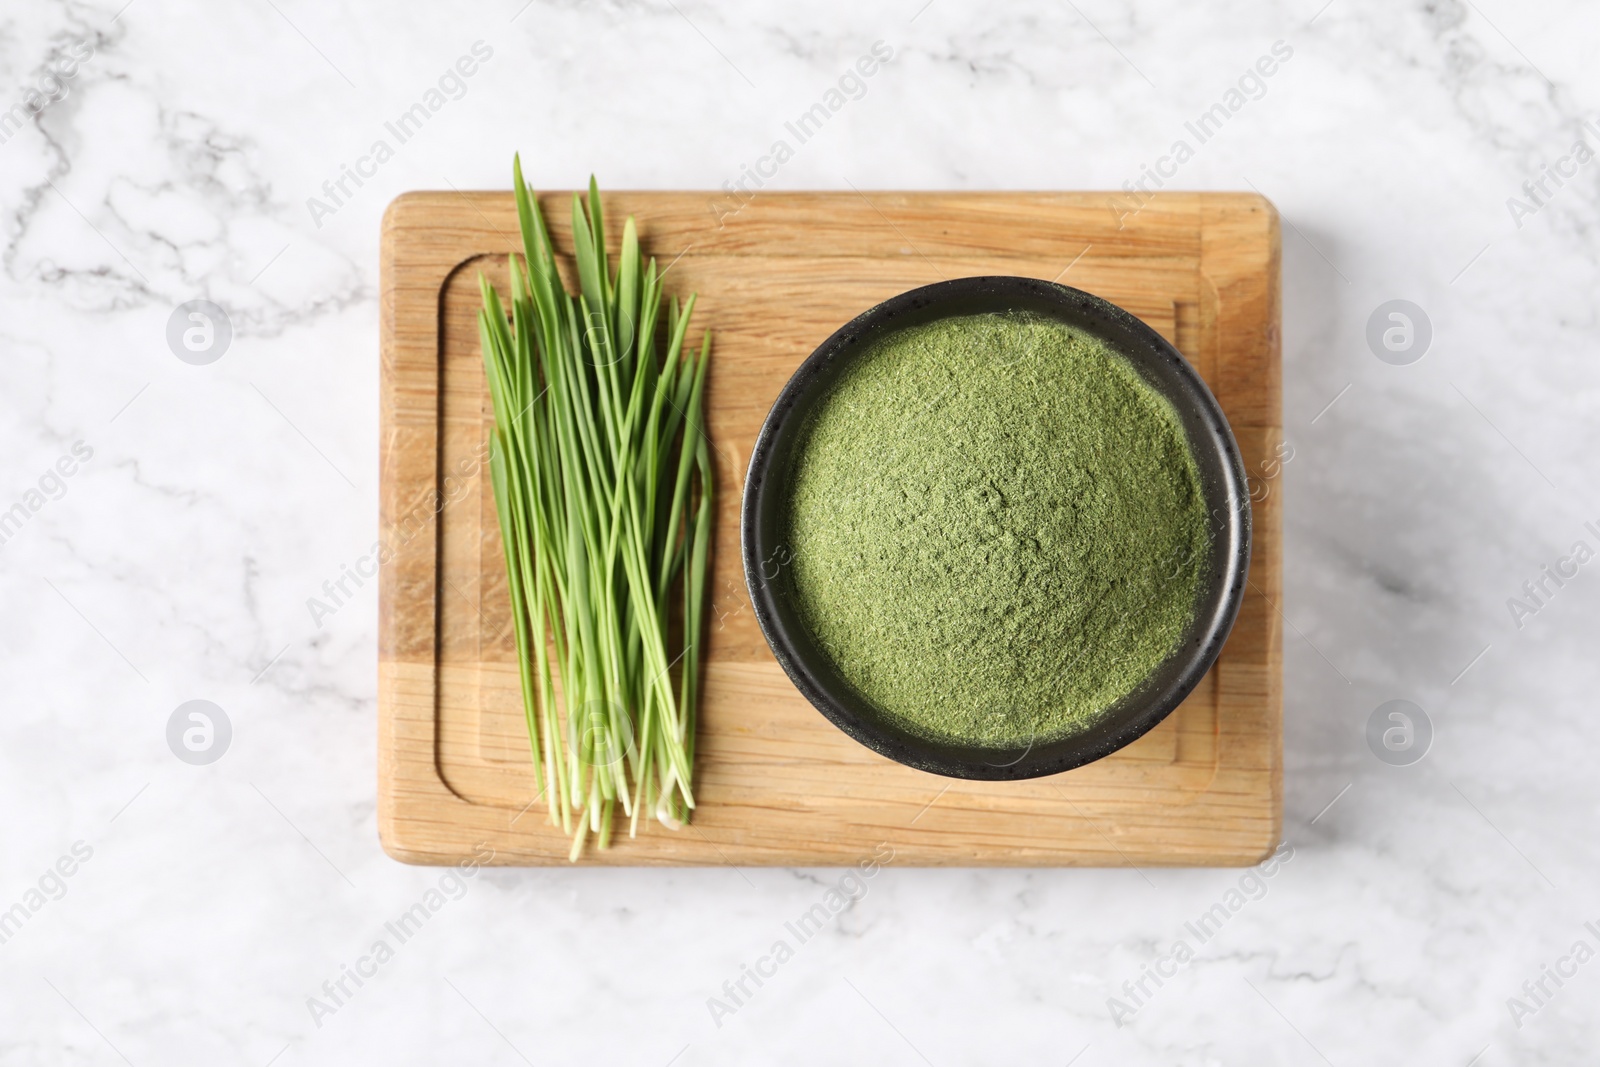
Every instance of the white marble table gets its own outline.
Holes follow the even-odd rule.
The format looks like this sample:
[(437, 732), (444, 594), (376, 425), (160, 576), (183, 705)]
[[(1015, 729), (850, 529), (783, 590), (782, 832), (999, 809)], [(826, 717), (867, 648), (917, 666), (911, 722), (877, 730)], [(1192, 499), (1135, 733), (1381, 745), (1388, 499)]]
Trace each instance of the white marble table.
[[(0, 29), (0, 167), (5, 251), (0, 279), (0, 604), (0, 803), (0, 1062), (22, 1064), (561, 1063), (702, 1064), (1571, 1064), (1593, 1061), (1600, 996), (1600, 925), (1596, 842), (1600, 580), (1572, 551), (1600, 549), (1600, 371), (1596, 371), (1600, 8), (1576, 3), (1112, 3), (713, 5), (703, 0), (368, 4), (18, 3)], [(767, 188), (1115, 188), (1158, 169), (1167, 188), (1260, 189), (1283, 211), (1287, 544), (1285, 859), (1271, 871), (881, 871), (860, 898), (728, 1015), (709, 1006), (825, 891), (836, 871), (492, 871), (460, 884), (386, 858), (373, 828), (375, 599), (370, 583), (322, 618), (306, 605), (376, 540), (377, 225), (386, 202), (411, 188), (505, 188), (515, 147), (537, 186), (715, 187), (759, 166)], [(1373, 710), (1395, 698), (1420, 706), (1434, 734), (1422, 760), (1390, 766), (1366, 742)], [(168, 747), (168, 719), (191, 699), (224, 708), (233, 736), (218, 761), (189, 766)], [(225, 308), (232, 339), (214, 362), (179, 360), (165, 333), (176, 308), (197, 299)], [(780, 165), (761, 160), (876, 42), (893, 55)], [(1418, 305), (1432, 328), (1428, 351), (1379, 359), (1367, 341), (1369, 317), (1391, 299)], [(383, 963), (362, 960), (393, 919), (437, 888), (446, 903)], [(1229, 916), (1202, 941), (1189, 927), (1220, 902)], [(387, 126), (421, 103), (403, 140)]]

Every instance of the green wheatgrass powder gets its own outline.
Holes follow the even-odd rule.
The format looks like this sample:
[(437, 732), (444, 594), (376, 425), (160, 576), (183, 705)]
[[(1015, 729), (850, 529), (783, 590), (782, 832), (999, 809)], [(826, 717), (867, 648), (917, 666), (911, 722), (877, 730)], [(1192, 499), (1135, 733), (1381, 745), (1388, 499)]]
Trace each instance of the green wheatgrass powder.
[(927, 739), (998, 749), (1057, 739), (1079, 731), (1146, 679), (1177, 645), (1195, 612), (1210, 537), (1196, 463), (1174, 409), (1102, 340), (1057, 322), (1020, 312), (955, 317), (892, 333), (861, 357), (813, 414), (795, 456), (786, 526), (791, 591), (803, 619), (842, 676), (889, 721)]

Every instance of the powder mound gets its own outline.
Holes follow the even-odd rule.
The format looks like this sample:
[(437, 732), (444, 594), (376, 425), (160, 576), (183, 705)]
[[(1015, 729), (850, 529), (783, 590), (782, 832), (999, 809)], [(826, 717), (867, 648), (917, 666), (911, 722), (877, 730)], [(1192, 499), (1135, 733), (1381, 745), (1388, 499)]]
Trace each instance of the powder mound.
[(1198, 470), (1175, 410), (1120, 356), (1094, 336), (1036, 315), (1010, 313), (956, 317), (896, 332), (865, 353), (819, 406), (806, 427), (791, 470), (786, 525), (790, 591), (808, 628), (844, 678), (892, 723), (932, 740), (1001, 748), (1057, 739), (1081, 730), (1143, 681), (1174, 649), (1195, 613), (1209, 538)]

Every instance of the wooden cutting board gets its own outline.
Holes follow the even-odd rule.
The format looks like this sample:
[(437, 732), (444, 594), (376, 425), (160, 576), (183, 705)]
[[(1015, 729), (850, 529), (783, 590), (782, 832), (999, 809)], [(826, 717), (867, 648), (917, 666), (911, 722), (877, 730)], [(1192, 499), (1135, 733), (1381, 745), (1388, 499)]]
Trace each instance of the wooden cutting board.
[[(892, 849), (895, 865), (1250, 865), (1278, 843), (1281, 819), (1281, 500), (1273, 457), (1281, 440), (1279, 222), (1271, 203), (1253, 194), (1162, 194), (1134, 213), (1129, 200), (1102, 193), (765, 193), (744, 204), (717, 192), (633, 192), (606, 195), (604, 205), (616, 239), (625, 214), (636, 215), (644, 247), (665, 268), (668, 293), (699, 292), (696, 322), (716, 333), (706, 401), (720, 492), (693, 824), (674, 833), (654, 823), (582, 862), (630, 865), (843, 865)], [(738, 517), (745, 464), (764, 415), (794, 368), (839, 325), (888, 296), (941, 279), (996, 273), (1058, 280), (1102, 296), (1140, 316), (1189, 357), (1215, 392), (1236, 433), (1257, 499), (1250, 583), (1236, 626), (1216, 666), (1180, 709), (1139, 742), (1094, 764), (1051, 778), (1015, 783), (946, 780), (877, 757), (832, 726), (797, 693), (770, 654), (752, 614), (740, 568)], [(498, 529), (483, 451), (492, 419), (475, 321), (480, 271), (506, 291), (506, 254), (521, 247), (511, 193), (422, 192), (400, 196), (384, 215), (381, 256), (381, 536), (388, 551), (380, 581), (378, 821), (384, 849), (403, 862), (446, 864), (493, 849), (493, 864), (565, 864), (569, 841), (547, 822), (530, 762)], [(542, 198), (559, 252), (570, 255), (570, 193)]]

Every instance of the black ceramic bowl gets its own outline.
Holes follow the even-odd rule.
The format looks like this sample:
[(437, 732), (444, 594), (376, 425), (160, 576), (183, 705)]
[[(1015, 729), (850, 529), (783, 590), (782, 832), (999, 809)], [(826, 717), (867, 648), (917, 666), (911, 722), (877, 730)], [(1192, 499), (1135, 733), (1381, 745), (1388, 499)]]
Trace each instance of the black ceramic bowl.
[[(757, 619), (777, 659), (803, 695), (840, 729), (880, 754), (921, 770), (958, 778), (1004, 780), (1032, 778), (1073, 769), (1124, 747), (1160, 723), (1193, 689), (1217, 657), (1237, 615), (1245, 584), (1251, 544), (1251, 514), (1245, 475), (1236, 442), (1217, 403), (1200, 377), (1172, 345), (1135, 316), (1104, 300), (1077, 289), (1019, 277), (973, 277), (942, 282), (906, 292), (868, 310), (835, 332), (802, 364), (779, 395), (760, 432), (749, 464), (742, 510), (742, 550), (747, 583)], [(816, 646), (790, 598), (782, 524), (793, 454), (808, 416), (852, 361), (888, 332), (948, 317), (1000, 311), (1026, 311), (1051, 318), (1102, 338), (1174, 405), (1195, 456), (1212, 525), (1212, 547), (1193, 624), (1180, 644), (1143, 684), (1100, 717), (1093, 727), (1067, 737), (1008, 750), (937, 743), (895, 727), (838, 675), (828, 657)]]

